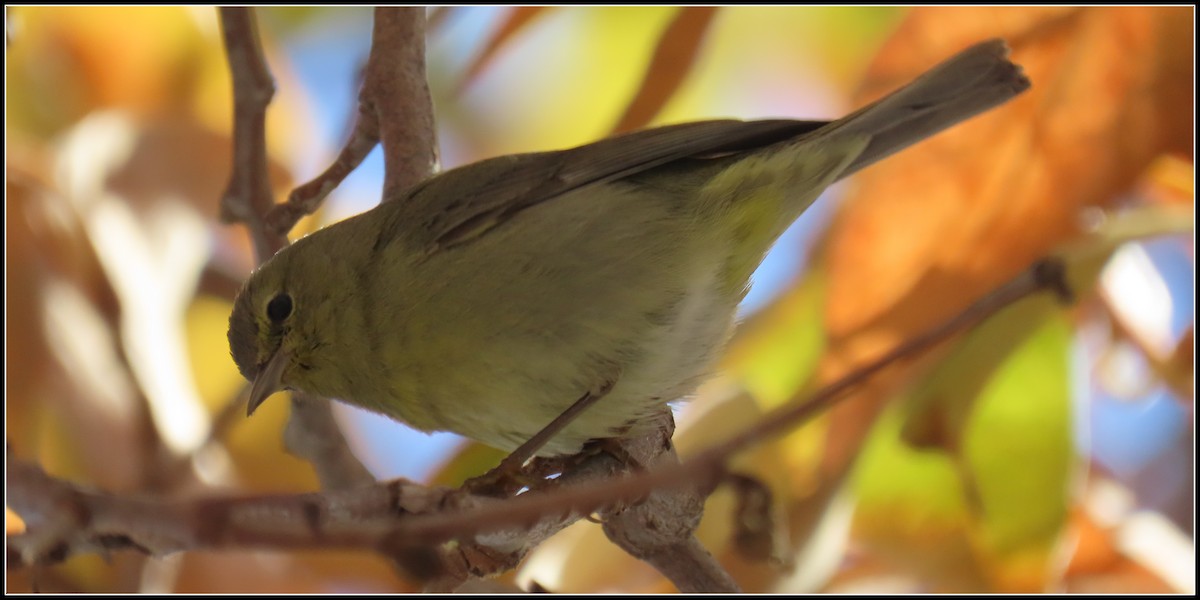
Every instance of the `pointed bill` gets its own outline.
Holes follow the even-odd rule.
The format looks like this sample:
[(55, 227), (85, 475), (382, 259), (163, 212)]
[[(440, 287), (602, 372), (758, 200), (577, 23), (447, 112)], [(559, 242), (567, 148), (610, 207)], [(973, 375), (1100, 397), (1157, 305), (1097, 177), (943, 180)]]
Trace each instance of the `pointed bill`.
[(283, 389), (281, 380), (284, 369), (288, 362), (288, 355), (280, 347), (258, 373), (253, 382), (249, 397), (247, 409), (247, 416), (252, 415), (259, 405), (275, 392)]

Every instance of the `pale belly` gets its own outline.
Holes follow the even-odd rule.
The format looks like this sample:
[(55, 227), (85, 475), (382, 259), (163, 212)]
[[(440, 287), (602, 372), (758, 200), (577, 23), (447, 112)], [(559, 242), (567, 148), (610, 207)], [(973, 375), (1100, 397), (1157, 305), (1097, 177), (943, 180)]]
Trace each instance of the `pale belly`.
[[(655, 325), (641, 323), (623, 344), (588, 343), (585, 337), (566, 342), (573, 333), (566, 333), (561, 344), (553, 343), (554, 336), (539, 338), (496, 339), (470, 356), (461, 356), (453, 377), (416, 393), (431, 418), (427, 423), (412, 423), (432, 429), (447, 429), (507, 451), (525, 442), (590, 390), (601, 389), (613, 381), (612, 387), (539, 453), (546, 456), (575, 453), (588, 440), (640, 433), (639, 425), (670, 402), (692, 394), (708, 375), (730, 331), (729, 309), (710, 295), (700, 291), (684, 300), (672, 322)], [(489, 360), (487, 356), (503, 356), (504, 360)]]
[(545, 447), (541, 455), (573, 454), (588, 440), (637, 432), (639, 421), (695, 390), (708, 375), (727, 339), (741, 290), (722, 279), (728, 246), (693, 222), (635, 195), (606, 206), (590, 205), (585, 212), (565, 198), (522, 214), (516, 226), (490, 232), (485, 238), (433, 258), (415, 278), (412, 307), (404, 316), (406, 345), (389, 399), (375, 408), (425, 430), (450, 430), (508, 451), (526, 441), (586, 393), (612, 383), (612, 389)]

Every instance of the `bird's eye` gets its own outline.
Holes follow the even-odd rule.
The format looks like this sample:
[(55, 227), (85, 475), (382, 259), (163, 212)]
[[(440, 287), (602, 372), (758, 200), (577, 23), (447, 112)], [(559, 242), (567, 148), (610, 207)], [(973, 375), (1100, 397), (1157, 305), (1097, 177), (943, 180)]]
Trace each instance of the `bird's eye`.
[(285, 293), (280, 293), (270, 300), (267, 306), (266, 311), (268, 318), (275, 323), (280, 323), (286, 319), (292, 312), (293, 308), (293, 303), (289, 294)]

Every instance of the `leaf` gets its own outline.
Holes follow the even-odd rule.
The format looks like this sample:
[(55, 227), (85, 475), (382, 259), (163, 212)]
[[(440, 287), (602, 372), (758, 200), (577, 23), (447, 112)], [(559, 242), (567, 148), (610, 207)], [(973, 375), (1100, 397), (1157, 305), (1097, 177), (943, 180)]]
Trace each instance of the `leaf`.
[[(1012, 57), (1034, 82), (1031, 90), (1007, 104), (970, 120), (862, 171), (827, 237), (829, 284), (825, 318), (829, 348), (818, 369), (819, 381), (828, 382), (952, 316), (1058, 246), (1080, 235), (1079, 214), (1086, 207), (1112, 205), (1161, 153), (1171, 151), (1178, 127), (1191, 127), (1191, 113), (1164, 113), (1157, 107), (1179, 104), (1178, 53), (1192, 53), (1182, 42), (1175, 22), (1191, 14), (1180, 8), (922, 8), (913, 10), (884, 45), (869, 71), (858, 106), (894, 88), (967, 45), (989, 37), (1006, 37), (1013, 49)], [(886, 372), (852, 400), (835, 409), (829, 441), (842, 447), (827, 460), (832, 473), (846, 467), (882, 404), (937, 359), (937, 351), (924, 360)]]
[[(869, 450), (859, 475), (864, 496), (861, 514), (866, 526), (904, 546), (906, 538), (931, 536), (921, 527), (934, 526), (948, 534), (962, 518), (963, 532), (977, 559), (979, 574), (999, 591), (1038, 591), (1058, 582), (1056, 548), (1065, 523), (1071, 481), (1075, 478), (1070, 411), (1068, 352), (1072, 331), (1055, 299), (1045, 294), (1020, 301), (960, 339), (930, 373), (906, 394), (899, 438), (928, 456), (944, 456), (945, 471), (958, 475), (957, 485), (941, 484), (945, 490), (961, 490), (962, 502), (943, 503), (940, 513), (914, 512), (913, 506), (940, 506), (934, 492), (923, 489), (932, 484), (909, 472), (917, 463), (910, 450)], [(1092, 234), (1055, 252), (1066, 261), (1072, 288), (1091, 289), (1111, 254), (1128, 241), (1190, 227), (1190, 219), (1180, 218), (1179, 212), (1152, 205), (1111, 218)], [(897, 524), (893, 519), (906, 514), (923, 520), (914, 525)], [(913, 466), (905, 467), (903, 457), (912, 456)], [(917, 481), (910, 491), (904, 483)], [(884, 437), (890, 429), (881, 424)]]
[(1078, 209), (1111, 204), (1159, 154), (1169, 149), (1168, 132), (1189, 125), (1189, 116), (1157, 113), (1154, 109), (1155, 73), (1165, 51), (1157, 40), (1170, 21), (1185, 16), (1181, 10), (1157, 8), (1079, 8), (1063, 9), (1001, 8), (993, 9), (915, 9), (880, 52), (880, 59), (868, 74), (867, 96), (875, 96), (972, 41), (997, 35), (1011, 40), (1014, 61), (1024, 66), (1034, 88), (1011, 103), (939, 135), (864, 172), (831, 240), (831, 300), (826, 320), (834, 337), (844, 337), (878, 319), (885, 319), (876, 330), (891, 329), (885, 338), (862, 342), (849, 352), (859, 358), (923, 329), (958, 310), (1076, 233)]
[(1194, 175), (1195, 167), (1192, 161), (1168, 154), (1160, 157), (1151, 166), (1139, 187), (1139, 192), (1153, 202), (1191, 205), (1195, 203), (1194, 184), (1195, 180)]
[(198, 55), (206, 50), (197, 22), (181, 7), (31, 7), (21, 7), (22, 32), (8, 56), (11, 111), (6, 120), (23, 130), (57, 131), (96, 108), (119, 107), (141, 116), (178, 108), (187, 101), (186, 87), (193, 81), (189, 72), (180, 78), (176, 69), (186, 64), (192, 66)]
[[(946, 591), (954, 586), (973, 586), (958, 591), (978, 590), (981, 576), (970, 558), (963, 529), (968, 513), (961, 484), (951, 458), (942, 453), (920, 451), (904, 443), (900, 435), (903, 419), (899, 411), (889, 411), (882, 416), (863, 449), (855, 470), (852, 483), (857, 502), (854, 524), (854, 542), (865, 547), (866, 553), (896, 564), (905, 572), (917, 572), (923, 581), (929, 579), (933, 590)], [(959, 581), (947, 583), (945, 575), (947, 569), (958, 576)]]
[(1061, 315), (1048, 319), (989, 378), (964, 429), (962, 476), (966, 489), (971, 491), (969, 506), (971, 541), (977, 557), (995, 590), (1010, 592), (1037, 592), (1052, 587), (1060, 575), (1054, 550), (1066, 522), (1071, 483), (1078, 473), (1073, 447), (1068, 356), (1072, 333), (1068, 321)]
[[(1072, 508), (1069, 518), (1073, 533), (1078, 539), (1065, 573), (1068, 578), (1082, 574), (1102, 572), (1111, 568), (1121, 557), (1111, 533), (1111, 527), (1104, 527), (1088, 514), (1084, 506), (1078, 505)], [(1092, 480), (1091, 485), (1096, 485)]]
[(537, 18), (552, 7), (540, 6), (518, 6), (511, 9), (506, 18), (495, 30), (486, 43), (484, 48), (468, 67), (458, 86), (456, 94), (461, 94), (491, 62), (499, 51)]
[(624, 113), (612, 130), (613, 134), (639, 129), (648, 125), (674, 95), (693, 67), (704, 39), (717, 12), (717, 7), (682, 7), (660, 37), (650, 64), (634, 98), (628, 104)]
[(1070, 578), (1063, 593), (1086, 595), (1113, 594), (1136, 594), (1140, 595), (1155, 594), (1181, 594), (1180, 590), (1170, 585), (1150, 569), (1128, 558), (1121, 558), (1118, 562), (1103, 573)]
[(232, 465), (216, 463), (223, 469), (233, 466), (236, 484), (242, 489), (257, 492), (279, 493), (308, 491), (319, 488), (319, 483), (311, 464), (284, 451), (284, 445), (280, 437), (287, 424), (291, 404), (289, 392), (287, 397), (277, 396), (257, 409), (253, 418), (243, 418), (244, 411), (235, 417), (236, 421), (229, 429), (223, 441), (223, 449)]
[(6, 535), (19, 535), (25, 533), (26, 527), (24, 522), (19, 515), (6, 506)]
[(55, 189), (43, 172), (51, 168), (48, 157), (16, 143), (8, 158), (6, 190), (6, 241), (8, 346), (22, 349), (7, 357), (6, 435), (14, 450), (24, 456), (37, 456), (42, 465), (56, 472), (119, 488), (131, 485), (139, 476), (143, 447), (138, 432), (137, 412), (130, 409), (128, 374), (113, 338), (120, 318), (119, 302), (73, 205)]
[[(1037, 314), (1041, 298), (1033, 298), (1013, 307), (961, 342), (950, 360), (946, 361), (906, 398), (910, 407), (885, 419), (868, 447), (856, 477), (859, 496), (858, 528), (865, 540), (926, 575), (928, 584), (939, 590), (962, 585), (981, 586), (973, 591), (1038, 591), (1049, 586), (1056, 544), (1065, 524), (1069, 484), (1073, 475), (1069, 389), (1066, 364), (1071, 331), (1064, 317), (1041, 311), (1044, 316), (1014, 335), (1012, 326)], [(918, 414), (927, 428), (923, 448), (904, 443)], [(972, 551), (975, 564), (945, 563), (947, 548)], [(966, 570), (981, 579), (973, 584), (958, 580)], [(933, 421), (943, 439), (927, 435)], [(911, 557), (896, 552), (904, 547), (916, 549)], [(996, 351), (995, 342), (1008, 349)]]
[(912, 388), (906, 397), (906, 417), (901, 436), (907, 443), (918, 449), (936, 449), (956, 453), (962, 450), (964, 430), (984, 389), (990, 382), (996, 370), (1040, 326), (1059, 309), (1056, 298), (1045, 295), (1020, 301), (964, 336), (935, 368)]
[[(1191, 118), (1155, 112), (1159, 100), (1146, 93), (1163, 58), (1160, 35), (1179, 11), (1156, 9), (1006, 9), (918, 9), (902, 24), (868, 75), (871, 98), (893, 88), (937, 60), (976, 40), (999, 35), (1011, 40), (1014, 61), (1024, 66), (1034, 88), (1008, 105), (978, 117), (864, 171), (828, 239), (830, 278), (826, 315), (830, 349), (818, 371), (825, 382), (949, 317), (1055, 248), (1078, 239), (1080, 209), (1111, 204), (1172, 144), (1170, 132)], [(962, 473), (963, 504), (929, 498), (908, 503), (922, 526), (896, 544), (901, 556), (916, 538), (944, 540), (921, 548), (936, 555), (942, 547), (965, 543), (980, 558), (975, 575), (1001, 589), (1032, 589), (1045, 581), (1054, 528), (1064, 509), (1063, 460), (1069, 449), (1069, 429), (1058, 420), (1059, 431), (1009, 429), (1006, 437), (974, 439), (968, 424), (987, 408), (987, 387), (974, 406), (954, 403), (909, 422), (909, 437), (920, 434), (926, 444), (963, 450), (966, 461), (948, 460), (943, 467), (926, 466), (926, 478)], [(830, 451), (826, 467), (833, 472), (849, 463), (848, 440), (865, 435), (873, 414), (907, 382), (947, 353), (945, 349), (915, 366), (896, 369), (834, 412), (829, 444), (841, 444), (841, 457)], [(1003, 373), (966, 359), (953, 354), (940, 373), (965, 370), (940, 390), (967, 399)], [(1073, 290), (1086, 293), (1114, 246), (1092, 240), (1088, 252), (1070, 255)], [(917, 477), (895, 464), (871, 472), (878, 477), (918, 481), (917, 486), (951, 485)], [(904, 528), (895, 521), (905, 514), (894, 507), (878, 511), (874, 525)], [(1058, 370), (1043, 371), (1044, 385), (1059, 385), (1066, 375), (1065, 361)], [(1019, 331), (999, 331), (1002, 346), (1020, 338)], [(1040, 483), (1023, 486), (1004, 481), (1015, 474)], [(1060, 448), (1056, 453), (1038, 456), (1038, 444)], [(1020, 496), (1046, 495), (1033, 504), (1023, 505)]]

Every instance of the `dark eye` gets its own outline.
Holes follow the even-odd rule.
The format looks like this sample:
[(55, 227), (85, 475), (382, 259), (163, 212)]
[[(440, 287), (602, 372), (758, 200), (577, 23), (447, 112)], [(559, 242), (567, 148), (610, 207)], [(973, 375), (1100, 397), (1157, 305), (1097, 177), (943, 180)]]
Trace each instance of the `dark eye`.
[(279, 323), (286, 319), (291, 313), (293, 309), (293, 303), (289, 294), (285, 293), (280, 293), (270, 300), (266, 310), (268, 318), (275, 323)]

